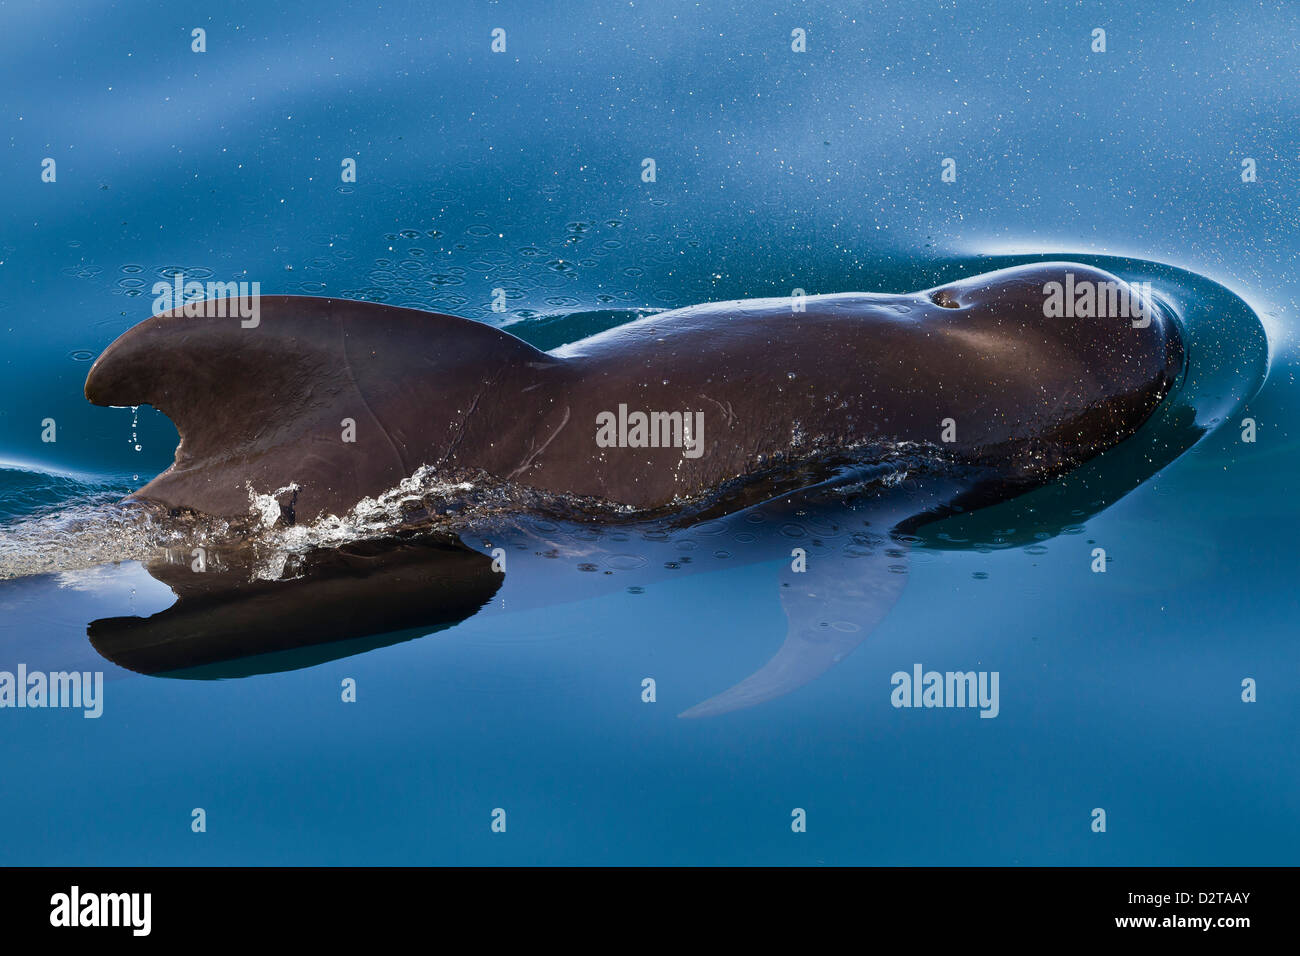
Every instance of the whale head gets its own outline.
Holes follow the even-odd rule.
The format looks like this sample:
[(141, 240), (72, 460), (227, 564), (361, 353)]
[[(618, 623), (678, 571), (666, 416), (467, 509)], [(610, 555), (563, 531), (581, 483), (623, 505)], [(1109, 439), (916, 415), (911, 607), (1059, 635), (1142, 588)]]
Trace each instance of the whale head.
[(1074, 466), (1130, 437), (1170, 392), (1185, 367), (1184, 345), (1174, 313), (1146, 283), (1130, 283), (1104, 270), (1075, 262), (1044, 262), (990, 272), (916, 293), (925, 334), (935, 341), (936, 364), (961, 381), (949, 383), (954, 392), (953, 417), (967, 427), (958, 429), (954, 449), (968, 459), (997, 465), (1008, 479), (1049, 476)]

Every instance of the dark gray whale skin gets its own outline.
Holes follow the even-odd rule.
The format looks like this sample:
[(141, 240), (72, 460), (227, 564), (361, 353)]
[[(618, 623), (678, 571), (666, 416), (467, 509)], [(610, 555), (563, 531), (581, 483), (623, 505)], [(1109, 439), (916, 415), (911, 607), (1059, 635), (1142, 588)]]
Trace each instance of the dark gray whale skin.
[[(1047, 318), (1044, 286), (1073, 273), (1075, 282), (1123, 282), (1094, 267), (1058, 261), (1004, 269), (910, 295), (842, 294), (807, 297), (800, 313), (789, 298), (712, 303), (657, 314), (545, 353), (494, 327), (450, 315), (331, 298), (263, 296), (258, 326), (243, 329), (238, 318), (186, 317), (175, 311), (156, 315), (120, 335), (95, 362), (84, 385), (87, 399), (102, 406), (152, 405), (172, 418), (181, 436), (174, 464), (133, 496), (225, 518), (248, 515), (251, 488), (262, 495), (296, 484), (295, 520), (345, 512), (364, 497), (379, 495), (425, 464), (446, 475), (486, 474), (545, 492), (598, 498), (643, 510), (664, 509), (792, 458), (811, 458), (866, 444), (924, 443), (991, 476), (984, 497), (1002, 499), (1050, 480), (1132, 435), (1171, 389), (1184, 364), (1177, 323), (1153, 302), (1147, 327), (1135, 327), (1128, 317)], [(599, 447), (596, 416), (622, 404), (632, 411), (703, 412), (703, 454), (686, 458), (680, 448)], [(956, 442), (940, 445), (942, 422), (955, 421)], [(343, 419), (355, 420), (355, 443), (343, 442)]]

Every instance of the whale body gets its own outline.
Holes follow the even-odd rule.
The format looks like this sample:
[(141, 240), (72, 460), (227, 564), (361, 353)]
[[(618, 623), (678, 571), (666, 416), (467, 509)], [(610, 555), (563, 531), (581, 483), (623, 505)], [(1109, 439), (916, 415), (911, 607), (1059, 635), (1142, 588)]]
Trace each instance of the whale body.
[[(177, 604), (149, 618), (111, 618), (91, 623), (90, 641), (103, 656), (139, 672), (221, 677), (301, 666), (443, 629), (487, 609), (500, 588), (502, 606), (529, 608), (622, 586), (620, 564), (673, 575), (719, 570), (735, 563), (773, 563), (787, 625), (785, 641), (763, 667), (680, 715), (711, 717), (774, 699), (813, 680), (851, 652), (887, 615), (902, 591), (914, 529), (1043, 487), (1066, 472), (1106, 491), (1069, 504), (1068, 523), (1124, 493), (1196, 439), (1152, 446), (1126, 442), (1150, 418), (1186, 370), (1187, 356), (1175, 312), (1155, 295), (1096, 267), (1051, 261), (996, 271), (908, 295), (848, 294), (711, 303), (652, 315), (544, 353), (496, 327), (453, 316), (330, 298), (262, 296), (256, 324), (204, 303), (154, 316), (123, 334), (97, 360), (86, 379), (86, 397), (100, 405), (153, 405), (174, 420), (181, 437), (173, 465), (131, 497), (223, 518), (244, 518), (257, 498), (275, 497), (283, 525), (344, 513), (416, 476), (495, 481), (544, 496), (505, 497), (501, 510), (456, 512), (457, 522), (428, 536), (315, 547), (267, 577), (260, 535), (239, 540), (204, 573), (195, 573), (190, 546), (145, 565), (177, 594)], [(555, 523), (530, 507), (547, 494), (578, 505)], [(1102, 453), (1120, 446), (1111, 465), (1133, 480), (1101, 481)], [(691, 534), (726, 545), (687, 551)]]
[(102, 406), (152, 405), (170, 417), (181, 435), (173, 464), (132, 497), (216, 516), (247, 516), (251, 496), (293, 489), (292, 520), (344, 513), (361, 499), (378, 495), (425, 467), (442, 476), (486, 475), (543, 492), (613, 502), (638, 513), (672, 508), (723, 485), (805, 463), (924, 445), (974, 469), (970, 493), (981, 500), (1001, 500), (1058, 476), (1132, 435), (1174, 385), (1185, 359), (1177, 325), (1156, 300), (1141, 298), (1143, 321), (1112, 315), (1048, 315), (1053, 284), (1131, 287), (1106, 271), (1075, 263), (1037, 263), (976, 276), (923, 292), (895, 295), (854, 293), (712, 303), (655, 314), (545, 353), (493, 326), (450, 315), (333, 298), (264, 295), (255, 328), (237, 318), (165, 311), (124, 332), (95, 362), (84, 385), (87, 399)]

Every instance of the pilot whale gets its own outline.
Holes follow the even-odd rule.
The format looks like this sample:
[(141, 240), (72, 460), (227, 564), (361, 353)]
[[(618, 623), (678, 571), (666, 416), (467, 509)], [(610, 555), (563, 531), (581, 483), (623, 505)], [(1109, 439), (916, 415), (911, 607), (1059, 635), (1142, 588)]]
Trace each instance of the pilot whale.
[[(545, 353), (497, 328), (462, 318), (363, 302), (291, 296), (262, 297), (257, 324), (194, 307), (158, 314), (124, 333), (97, 359), (86, 380), (86, 396), (102, 406), (152, 404), (176, 422), (181, 439), (173, 465), (131, 497), (227, 519), (247, 516), (254, 498), (273, 494), (283, 505), (276, 527), (345, 512), (414, 476), (500, 482), (578, 503), (559, 525), (514, 499), (517, 509), (471, 515), (446, 538), (316, 546), (271, 580), (239, 540), (207, 573), (195, 574), (189, 547), (146, 563), (147, 572), (173, 589), (177, 604), (149, 618), (111, 618), (91, 623), (90, 642), (103, 657), (143, 673), (228, 677), (309, 663), (430, 633), (496, 605), (528, 609), (625, 585), (616, 559), (640, 562), (634, 581), (777, 561), (786, 640), (763, 668), (680, 714), (711, 717), (771, 700), (813, 680), (853, 650), (889, 612), (905, 584), (906, 554), (915, 529), (1040, 489), (1066, 474), (1120, 496), (1195, 439), (1169, 447), (1127, 442), (1156, 411), (1185, 371), (1187, 355), (1174, 311), (1150, 291), (1086, 264), (1046, 262), (995, 271), (907, 295), (849, 294), (712, 303), (651, 315)], [(720, 535), (727, 548), (685, 552), (683, 536)], [(1122, 482), (1106, 481), (1093, 462), (1114, 448)], [(1093, 494), (1069, 504), (1067, 524), (1105, 503)], [(793, 532), (804, 556), (792, 563)]]
[[(173, 464), (132, 496), (171, 508), (230, 518), (248, 516), (252, 494), (285, 496), (285, 519), (301, 522), (345, 511), (423, 469), (449, 477), (484, 475), (545, 493), (613, 503), (635, 514), (671, 509), (757, 477), (788, 474), (780, 490), (817, 477), (804, 466), (851, 454), (860, 460), (923, 444), (972, 469), (967, 501), (998, 501), (1049, 481), (1131, 436), (1173, 386), (1185, 359), (1176, 322), (1153, 296), (1103, 270), (1078, 263), (1046, 262), (1000, 270), (914, 293), (895, 295), (852, 293), (711, 303), (658, 313), (544, 353), (500, 328), (456, 316), (334, 298), (263, 295), (256, 325), (207, 303), (158, 314), (125, 332), (97, 358), (84, 384), (87, 399), (102, 406), (152, 405), (172, 419), (181, 435)], [(1060, 309), (1062, 288), (1097, 290), (1088, 309)], [(1122, 315), (1105, 306), (1107, 291), (1129, 305)]]

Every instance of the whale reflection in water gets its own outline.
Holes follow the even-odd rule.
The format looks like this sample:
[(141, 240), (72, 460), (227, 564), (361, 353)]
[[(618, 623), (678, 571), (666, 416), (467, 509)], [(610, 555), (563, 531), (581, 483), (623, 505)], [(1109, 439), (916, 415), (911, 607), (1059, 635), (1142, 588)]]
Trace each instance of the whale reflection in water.
[(112, 617), (92, 621), (87, 631), (91, 644), (106, 660), (141, 674), (214, 679), (296, 669), (412, 639), (453, 626), (477, 613), (500, 588), (502, 576), (492, 570), (492, 560), (452, 540), (423, 538), (418, 540), (378, 540), (314, 550), (299, 558), (292, 578), (266, 581), (249, 553), (239, 551), (206, 553), (202, 572), (196, 572), (190, 554), (166, 555), (144, 566), (151, 576), (171, 588), (178, 600), (170, 607), (149, 617)]

